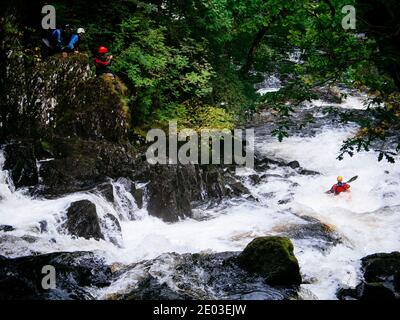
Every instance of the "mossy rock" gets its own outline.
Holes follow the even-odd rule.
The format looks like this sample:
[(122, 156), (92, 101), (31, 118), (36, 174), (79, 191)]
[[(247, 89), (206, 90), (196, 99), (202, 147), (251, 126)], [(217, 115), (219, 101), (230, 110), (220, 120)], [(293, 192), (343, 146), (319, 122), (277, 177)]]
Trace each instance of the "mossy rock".
[(130, 112), (128, 104), (129, 96), (127, 87), (118, 79), (105, 76), (95, 77), (90, 68), (90, 62), (86, 54), (70, 54), (65, 58), (60, 55), (55, 55), (36, 65), (32, 72), (29, 91), (33, 96), (29, 99), (35, 102), (33, 119), (29, 126), (36, 128), (39, 136), (52, 136), (77, 137), (96, 140), (106, 140), (116, 142), (127, 142), (130, 120)]
[(88, 79), (77, 92), (76, 97), (67, 103), (59, 106), (56, 111), (56, 132), (65, 136), (73, 135), (87, 139), (101, 140), (104, 139), (115, 142), (126, 141), (129, 127), (129, 109), (126, 95), (126, 88), (120, 80), (103, 77)]
[(265, 278), (266, 282), (271, 285), (280, 285), (285, 286), (296, 285), (300, 285), (302, 281), (299, 265), (293, 251), (293, 244), (288, 238), (282, 237), (261, 237), (253, 240), (238, 257), (238, 262), (240, 266), (248, 272), (255, 273)]

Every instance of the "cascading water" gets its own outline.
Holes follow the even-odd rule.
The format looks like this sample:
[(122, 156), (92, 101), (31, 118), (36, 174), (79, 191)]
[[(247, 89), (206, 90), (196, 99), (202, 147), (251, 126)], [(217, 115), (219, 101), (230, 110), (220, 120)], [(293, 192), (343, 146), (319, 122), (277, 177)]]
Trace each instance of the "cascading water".
[[(80, 192), (56, 199), (33, 198), (22, 190), (15, 190), (8, 174), (5, 170), (0, 171), (0, 225), (10, 225), (16, 229), (7, 233), (0, 231), (0, 254), (11, 257), (58, 251), (91, 251), (106, 258), (107, 262), (127, 264), (155, 258), (166, 252), (191, 253), (203, 251), (221, 252), (242, 250), (254, 237), (268, 235), (283, 235), (292, 226), (303, 226), (309, 223), (309, 218), (316, 218), (330, 228), (340, 240), (333, 245), (326, 246), (321, 239), (310, 236), (292, 238), (305, 282), (302, 286), (312, 292), (317, 299), (334, 299), (337, 288), (341, 285), (355, 286), (360, 276), (359, 258), (377, 252), (388, 252), (400, 249), (400, 191), (399, 187), (400, 169), (399, 164), (379, 163), (374, 152), (357, 154), (354, 158), (346, 158), (342, 161), (335, 160), (341, 143), (358, 129), (354, 124), (339, 127), (325, 122), (312, 135), (296, 134), (280, 143), (270, 136), (266, 126), (256, 129), (256, 150), (264, 156), (299, 161), (303, 168), (318, 171), (321, 175), (304, 175), (293, 169), (276, 165), (258, 174), (262, 177), (260, 184), (252, 185), (250, 175), (256, 171), (247, 169), (238, 170), (252, 194), (258, 201), (239, 199), (226, 200), (217, 207), (196, 209), (195, 219), (188, 219), (175, 223), (166, 223), (159, 219), (148, 215), (146, 209), (139, 209), (129, 190), (129, 181), (122, 179), (111, 181), (113, 187), (114, 203), (110, 203), (100, 194), (93, 192)], [(95, 204), (106, 240), (75, 238), (65, 233), (62, 226), (66, 217), (66, 212), (71, 203), (85, 198)], [(352, 184), (352, 192), (343, 196), (333, 197), (323, 193), (332, 186), (338, 174), (349, 178), (358, 174), (358, 180)], [(127, 275), (111, 286), (96, 293), (96, 297), (103, 298), (128, 286), (129, 280)], [(119, 236), (107, 229), (106, 217), (109, 213), (120, 220), (121, 232)], [(353, 97), (341, 106), (346, 108), (363, 109), (362, 99)], [(151, 267), (162, 269), (172, 279), (174, 271), (167, 259)], [(4, 166), (4, 155), (0, 152), (0, 168)], [(140, 273), (140, 264), (132, 272)], [(320, 108), (324, 104), (315, 102)]]

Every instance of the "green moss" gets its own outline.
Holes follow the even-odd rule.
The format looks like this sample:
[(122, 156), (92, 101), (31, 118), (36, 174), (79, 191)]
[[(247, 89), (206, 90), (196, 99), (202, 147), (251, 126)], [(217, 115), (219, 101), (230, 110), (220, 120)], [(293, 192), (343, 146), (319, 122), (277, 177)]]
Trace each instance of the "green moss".
[(123, 82), (117, 78), (112, 78), (107, 76), (95, 77), (89, 67), (89, 60), (87, 54), (69, 54), (66, 58), (58, 53), (35, 66), (34, 77), (42, 81), (32, 81), (33, 85), (31, 91), (38, 94), (38, 100), (43, 101), (44, 105), (40, 109), (42, 113), (36, 117), (41, 122), (37, 124), (43, 136), (53, 136), (78, 137), (86, 139), (101, 140), (103, 139), (116, 142), (127, 141), (130, 120), (129, 99), (127, 88)]
[(261, 237), (253, 240), (238, 257), (239, 264), (246, 270), (250, 272), (255, 273), (265, 278), (266, 282), (272, 285), (298, 285), (302, 282), (298, 262), (293, 251), (293, 246), (291, 242), (288, 238), (280, 237)]
[(45, 151), (50, 152), (51, 150), (50, 143), (48, 141), (42, 140), (40, 141), (42, 149)]

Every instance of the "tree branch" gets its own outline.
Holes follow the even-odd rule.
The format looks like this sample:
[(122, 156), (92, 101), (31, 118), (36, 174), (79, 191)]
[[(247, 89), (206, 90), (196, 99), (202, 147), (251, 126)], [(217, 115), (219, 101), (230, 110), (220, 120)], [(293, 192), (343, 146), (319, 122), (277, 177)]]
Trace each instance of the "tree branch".
[(329, 6), (331, 12), (331, 16), (334, 17), (336, 16), (336, 10), (334, 6), (330, 0), (323, 0), (323, 2)]

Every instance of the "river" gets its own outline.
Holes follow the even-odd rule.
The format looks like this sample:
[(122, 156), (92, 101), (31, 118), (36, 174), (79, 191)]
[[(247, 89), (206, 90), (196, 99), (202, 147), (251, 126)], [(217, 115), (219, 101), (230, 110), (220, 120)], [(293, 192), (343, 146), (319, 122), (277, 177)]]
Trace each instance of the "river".
[[(132, 196), (125, 188), (124, 179), (112, 181), (116, 202), (112, 204), (98, 194), (82, 192), (55, 199), (32, 198), (25, 190), (15, 190), (7, 171), (0, 171), (0, 225), (11, 225), (16, 229), (6, 234), (0, 230), (0, 255), (11, 257), (59, 251), (94, 251), (109, 262), (126, 264), (154, 258), (166, 252), (191, 253), (206, 251), (217, 252), (242, 250), (253, 238), (266, 235), (284, 235), (294, 226), (307, 225), (314, 217), (328, 227), (338, 240), (335, 244), (307, 233), (302, 237), (292, 237), (303, 278), (304, 299), (335, 299), (335, 293), (339, 286), (354, 286), (360, 279), (359, 259), (369, 254), (380, 252), (390, 252), (400, 249), (400, 166), (396, 163), (378, 162), (376, 152), (364, 152), (340, 161), (336, 159), (342, 142), (358, 129), (352, 122), (346, 125), (332, 124), (321, 116), (319, 125), (311, 131), (298, 132), (281, 143), (270, 136), (270, 126), (266, 125), (256, 128), (256, 153), (272, 158), (298, 161), (303, 168), (319, 172), (321, 175), (305, 175), (286, 166), (272, 166), (264, 172), (256, 173), (262, 177), (260, 183), (254, 185), (249, 177), (256, 172), (251, 169), (239, 169), (237, 174), (241, 176), (256, 200), (241, 198), (227, 200), (217, 205), (200, 207), (195, 210), (195, 216), (176, 223), (166, 223), (159, 219), (148, 215), (146, 209), (138, 209)], [(95, 204), (100, 218), (108, 213), (120, 218), (122, 234), (107, 234), (105, 240), (98, 241), (72, 237), (60, 228), (71, 202), (87, 198)], [(356, 175), (360, 176), (352, 185), (352, 193), (334, 197), (324, 193), (335, 181), (338, 174), (348, 178)], [(339, 107), (363, 109), (363, 96), (351, 96)], [(128, 284), (122, 281), (97, 292), (98, 299), (121, 289)], [(324, 102), (316, 101), (305, 108), (324, 107)], [(0, 152), (0, 168), (4, 163), (4, 155)], [(168, 269), (168, 260), (158, 268)], [(314, 108), (317, 116), (320, 109)], [(111, 243), (112, 237), (117, 245)]]

